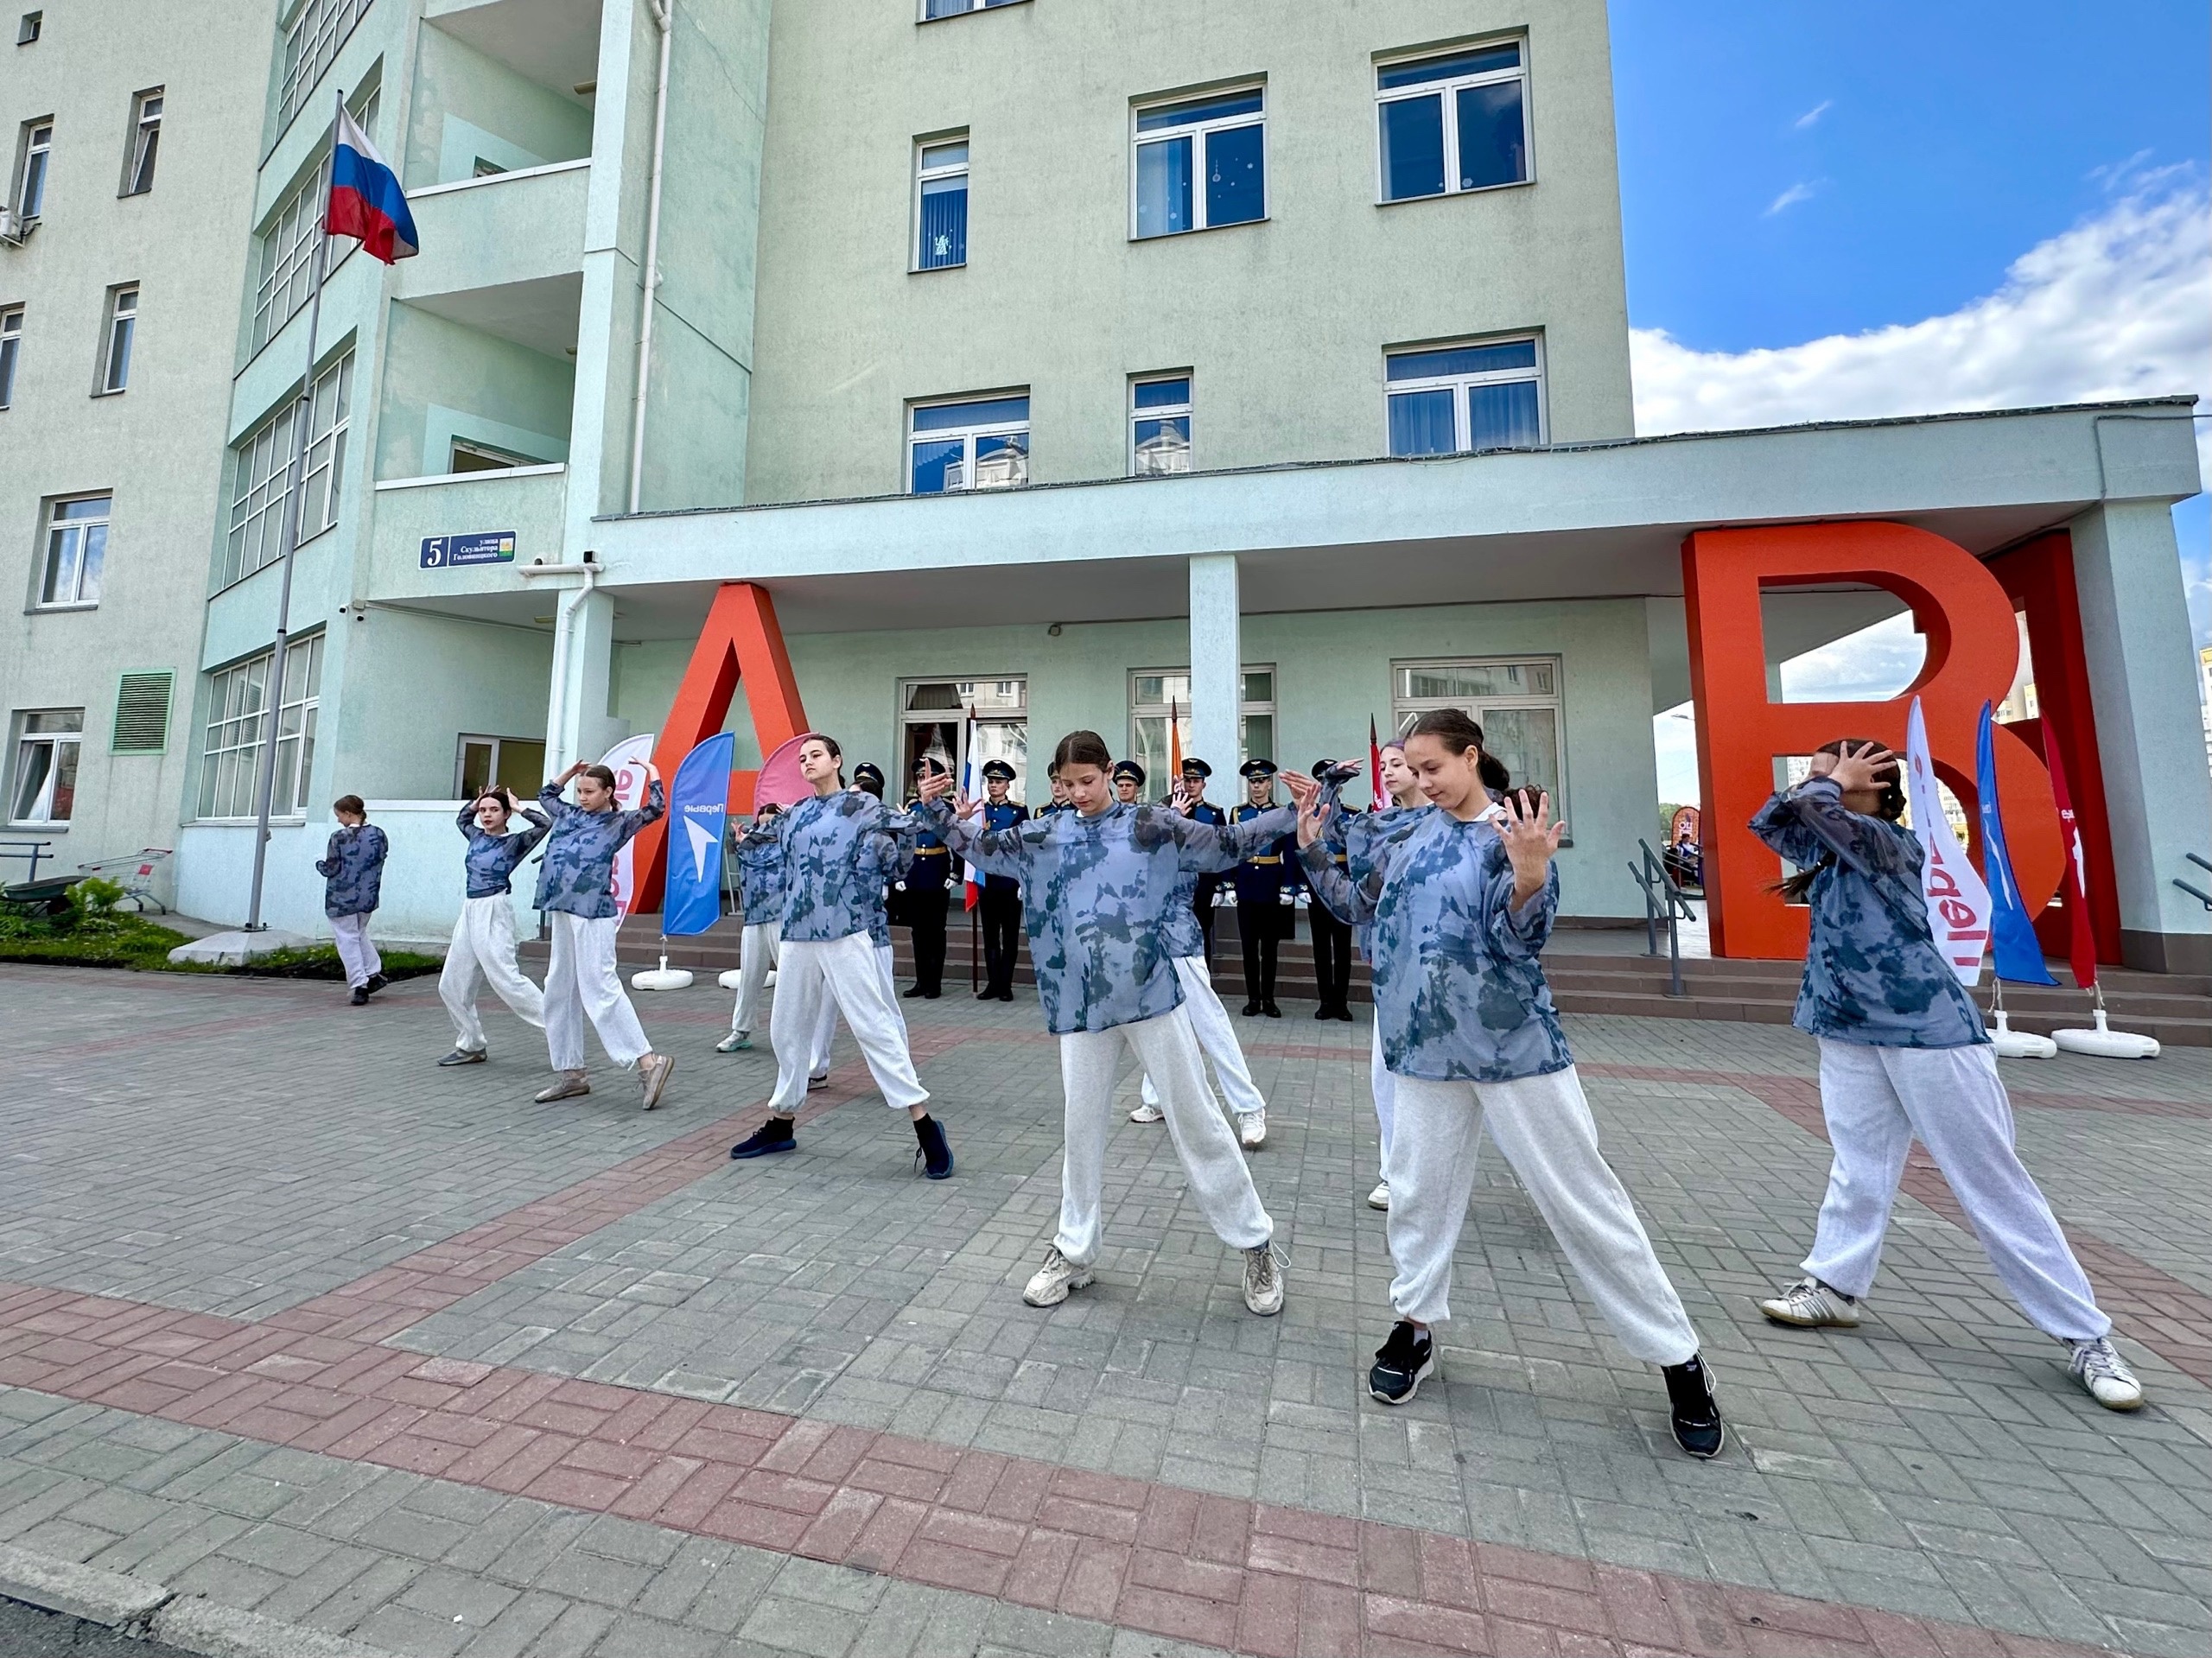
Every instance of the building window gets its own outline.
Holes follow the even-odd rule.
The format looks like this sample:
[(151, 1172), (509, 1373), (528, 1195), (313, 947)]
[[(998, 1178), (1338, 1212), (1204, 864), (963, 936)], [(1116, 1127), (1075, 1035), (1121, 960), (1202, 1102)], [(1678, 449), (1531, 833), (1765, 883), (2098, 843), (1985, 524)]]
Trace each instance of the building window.
[(20, 47), (34, 43), (40, 38), (42, 30), (42, 11), (33, 11), (21, 15), (16, 44)]
[(1020, 3), (1020, 0), (920, 0), (919, 21), (925, 22), (987, 9)]
[(1391, 353), (1386, 358), (1387, 401), (1389, 451), (1393, 456), (1414, 456), (1536, 447), (1543, 442), (1541, 343), (1530, 338)]
[(456, 800), (472, 800), (490, 788), (507, 788), (524, 801), (534, 797), (547, 778), (544, 740), (462, 734), (457, 740)]
[(1556, 657), (1518, 659), (1452, 659), (1393, 663), (1393, 715), (1396, 730), (1402, 733), (1419, 715), (1438, 708), (1463, 708), (1484, 728), (1485, 749), (1503, 762), (1515, 785), (1535, 782), (1552, 795), (1554, 819), (1567, 816), (1561, 663)]
[(1191, 470), (1192, 376), (1186, 373), (1137, 378), (1131, 381), (1131, 436), (1130, 470), (1133, 476), (1183, 473)]
[[(231, 524), (218, 573), (217, 588), (227, 587), (280, 558), (284, 499), (302, 400), (292, 398), (259, 429), (238, 443), (233, 453)], [(298, 539), (302, 544), (335, 524), (347, 426), (353, 357), (350, 352), (315, 381)]]
[(369, 0), (302, 0), (285, 35), (277, 126), (280, 131), (297, 113), (368, 7)]
[(912, 269), (924, 271), (965, 264), (969, 210), (969, 138), (963, 137), (918, 146), (916, 219), (917, 232)]
[(984, 399), (913, 405), (910, 411), (909, 459), (910, 492), (917, 495), (1014, 486), (1028, 482), (1030, 398), (1026, 391), (1019, 395)]
[(21, 305), (0, 308), (0, 410), (10, 407), (19, 355), (24, 310)]
[[(208, 716), (196, 816), (202, 819), (251, 818), (257, 814), (257, 767), (267, 727), (268, 686), (274, 652), (267, 652), (209, 676)], [(287, 651), (271, 804), (272, 817), (302, 816), (310, 781), (316, 728), (323, 637), (320, 632), (290, 641)]]
[(969, 759), (968, 722), (971, 712), (976, 722), (973, 760), (977, 768), (993, 759), (1003, 759), (1015, 770), (1010, 798), (1026, 802), (1027, 751), (1027, 681), (1021, 675), (994, 677), (903, 681), (899, 687), (899, 753), (902, 776), (887, 780), (892, 791), (903, 791), (912, 786), (914, 768), (924, 757), (934, 758), (951, 769), (957, 781)]
[(1485, 189), (1529, 181), (1530, 175), (1523, 54), (1518, 41), (1482, 45), (1441, 56), (1382, 64), (1376, 71), (1381, 200), (1385, 202)]
[(128, 196), (149, 193), (153, 186), (164, 101), (163, 90), (157, 88), (137, 94), (134, 100), (132, 128), (126, 156), (122, 195)]
[(139, 295), (138, 287), (133, 283), (110, 289), (101, 354), (101, 364), (95, 396), (118, 393), (127, 390)]
[(1134, 111), (1134, 238), (1144, 238), (1261, 219), (1265, 217), (1263, 88), (1253, 87)]
[(449, 447), (448, 473), (454, 474), (506, 470), (542, 464), (532, 458), (475, 440), (454, 438)]
[(25, 712), (17, 715), (14, 772), (10, 795), (10, 823), (31, 827), (66, 825), (71, 817), (85, 714), (81, 708)]
[(50, 119), (25, 124), (14, 196), (16, 218), (22, 222), (41, 217), (53, 135), (53, 124)]
[(88, 607), (99, 602), (112, 498), (103, 495), (54, 502), (48, 509), (47, 536), (38, 604), (41, 608)]
[[(1173, 717), (1180, 754), (1192, 756), (1191, 677), (1187, 670), (1137, 670), (1129, 677), (1131, 753), (1147, 772), (1146, 791), (1149, 797), (1165, 798), (1176, 780), (1170, 773), (1169, 720)], [(1242, 670), (1238, 755), (1228, 765), (1217, 756), (1201, 756), (1213, 767), (1215, 780), (1232, 777), (1239, 765), (1252, 758), (1275, 759), (1276, 675), (1274, 667), (1248, 665)]]
[[(312, 258), (327, 201), (327, 153), (311, 174), (274, 212), (259, 238), (255, 314), (252, 349), (257, 351), (283, 326), (308, 299), (312, 279)], [(329, 270), (335, 271), (359, 244), (348, 237), (325, 251)], [(379, 98), (372, 93), (354, 117), (365, 131), (373, 130)]]

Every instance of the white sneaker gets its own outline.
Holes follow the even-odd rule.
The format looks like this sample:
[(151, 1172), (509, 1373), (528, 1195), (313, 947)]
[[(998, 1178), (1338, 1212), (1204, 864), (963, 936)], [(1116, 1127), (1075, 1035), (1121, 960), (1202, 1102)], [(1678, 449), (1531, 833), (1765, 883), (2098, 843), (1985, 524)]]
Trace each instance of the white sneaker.
[(1770, 1321), (1804, 1328), (1829, 1327), (1856, 1328), (1860, 1322), (1857, 1302), (1808, 1276), (1787, 1286), (1778, 1296), (1759, 1301), (1758, 1309)]
[(1141, 1102), (1139, 1105), (1128, 1113), (1128, 1120), (1133, 1122), (1145, 1124), (1155, 1124), (1164, 1121), (1164, 1112), (1158, 1105), (1150, 1102)]
[(1259, 1149), (1265, 1145), (1267, 1134), (1266, 1115), (1263, 1109), (1239, 1115), (1237, 1118), (1237, 1134), (1240, 1146), (1247, 1151)]
[(2093, 1340), (2071, 1342), (2070, 1374), (2106, 1408), (2116, 1411), (2133, 1411), (2140, 1406), (2144, 1399), (2142, 1385), (2106, 1337)]
[(1257, 1316), (1268, 1317), (1279, 1313), (1284, 1303), (1285, 1287), (1281, 1267), (1271, 1242), (1246, 1251), (1243, 1292), (1247, 1309)]
[(1072, 1290), (1088, 1286), (1093, 1280), (1092, 1268), (1071, 1262), (1055, 1245), (1049, 1247), (1044, 1263), (1026, 1286), (1022, 1296), (1027, 1304), (1038, 1307), (1047, 1307), (1065, 1302)]
[(826, 1070), (821, 1072), (810, 1074), (807, 1083), (807, 1087), (810, 1091), (821, 1089), (828, 1086), (830, 1072)]
[(563, 1070), (555, 1082), (534, 1096), (534, 1102), (545, 1103), (588, 1095), (591, 1091), (586, 1070)]
[(640, 1078), (642, 1105), (645, 1110), (651, 1111), (658, 1105), (676, 1064), (675, 1057), (664, 1054), (649, 1054), (640, 1059), (638, 1065)]
[(1390, 1192), (1387, 1181), (1378, 1183), (1368, 1195), (1366, 1200), (1368, 1206), (1375, 1210), (1387, 1211), (1390, 1207)]

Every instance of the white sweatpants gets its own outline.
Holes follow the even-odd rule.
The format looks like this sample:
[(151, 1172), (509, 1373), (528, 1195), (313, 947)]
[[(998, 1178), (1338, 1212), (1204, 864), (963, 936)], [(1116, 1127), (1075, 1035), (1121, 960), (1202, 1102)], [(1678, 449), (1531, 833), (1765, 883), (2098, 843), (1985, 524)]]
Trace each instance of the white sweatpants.
[(488, 1045), (475, 1005), (482, 986), (487, 982), (512, 1012), (527, 1023), (543, 1029), (546, 1022), (542, 991), (521, 973), (517, 962), (518, 940), (512, 901), (506, 893), (465, 899), (440, 978), (440, 995), (456, 1031), (456, 1049), (470, 1052), (483, 1052)]
[(907, 1027), (899, 1003), (893, 946), (887, 944), (875, 946), (875, 950), (887, 1001), (893, 1013), (896, 1016), (902, 1039), (906, 1036)]
[(2012, 1114), (1989, 1044), (1941, 1049), (1902, 1049), (1820, 1039), (1821, 1090), (1834, 1155), (1830, 1177), (1806, 1272), (1848, 1296), (1865, 1297), (1874, 1283), (1885, 1229), (1911, 1141), (1916, 1136), (1928, 1147), (2004, 1283), (2038, 1328), (2062, 1339), (2091, 1339), (2112, 1329), (2046, 1200), (2017, 1155)]
[(864, 931), (827, 943), (785, 940), (782, 944), (777, 988), (771, 1012), (770, 1036), (778, 1063), (778, 1082), (769, 1109), (779, 1115), (794, 1115), (804, 1099), (808, 1075), (826, 1047), (822, 1037), (825, 1005), (852, 1030), (877, 1085), (889, 1105), (902, 1110), (927, 1102), (929, 1095), (918, 1081), (907, 1047), (905, 1028), (874, 946)]
[(328, 917), (335, 944), (350, 987), (359, 988), (382, 971), (381, 956), (368, 932), (372, 914), (366, 913)]
[[(1254, 1083), (1233, 1026), (1212, 984), (1203, 956), (1173, 959), (1193, 1033), (1205, 1057), (1212, 1062), (1216, 1077), (1233, 1111), (1241, 1115), (1265, 1109), (1266, 1102)], [(1158, 1105), (1160, 1096), (1148, 1070), (1144, 1076), (1140, 1094), (1145, 1104)]]
[(1440, 1082), (1397, 1076), (1387, 1236), (1396, 1272), (1390, 1294), (1398, 1317), (1428, 1324), (1446, 1320), (1452, 1259), (1472, 1190), (1478, 1140), (1487, 1117), (1490, 1132), (1546, 1222), (1575, 1274), (1630, 1354), (1662, 1366), (1682, 1363), (1698, 1352), (1699, 1341), (1619, 1179), (1599, 1153), (1594, 1122), (1574, 1070), (1501, 1083)]
[(1389, 1171), (1394, 1136), (1396, 1079), (1387, 1069), (1378, 1021), (1371, 1025), (1370, 1064), (1370, 1089), (1379, 1130), (1382, 1178), (1387, 1183), (1390, 1178)]
[(621, 984), (615, 954), (618, 918), (593, 918), (550, 911), (551, 951), (543, 994), (543, 1009), (551, 1064), (559, 1070), (585, 1069), (585, 1030), (588, 1024), (609, 1058), (626, 1069), (652, 1050)]
[(1101, 1032), (1064, 1034), (1059, 1039), (1065, 1096), (1063, 1200), (1056, 1246), (1073, 1263), (1088, 1266), (1097, 1258), (1102, 1229), (1103, 1175), (1120, 1052), (1126, 1044), (1148, 1074), (1160, 1083), (1167, 1130), (1185, 1174), (1190, 1197), (1220, 1238), (1235, 1249), (1251, 1249), (1271, 1241), (1274, 1224), (1262, 1206), (1235, 1135), (1216, 1108), (1204, 1076), (1200, 1049), (1186, 1007), (1166, 1014)]
[(730, 1026), (734, 1032), (748, 1034), (756, 1028), (760, 1001), (768, 972), (778, 963), (780, 936), (780, 920), (745, 924), (741, 934), (740, 981)]

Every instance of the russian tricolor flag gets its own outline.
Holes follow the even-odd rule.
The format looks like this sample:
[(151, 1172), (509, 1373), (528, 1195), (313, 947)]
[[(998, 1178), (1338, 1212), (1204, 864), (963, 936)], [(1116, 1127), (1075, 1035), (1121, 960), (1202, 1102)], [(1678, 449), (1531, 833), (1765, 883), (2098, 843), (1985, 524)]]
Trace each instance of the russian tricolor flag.
[(355, 121), (341, 105), (337, 113), (326, 226), (327, 234), (355, 237), (371, 256), (388, 264), (418, 253), (417, 232), (397, 179)]

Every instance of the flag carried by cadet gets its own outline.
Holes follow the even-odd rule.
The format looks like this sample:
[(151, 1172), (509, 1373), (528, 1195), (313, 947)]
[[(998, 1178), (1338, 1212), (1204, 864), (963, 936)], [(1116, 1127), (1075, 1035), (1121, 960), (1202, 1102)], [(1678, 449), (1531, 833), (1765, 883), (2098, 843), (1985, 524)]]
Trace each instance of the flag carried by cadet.
[[(964, 751), (965, 758), (959, 791), (966, 799), (980, 799), (983, 793), (980, 774), (980, 727), (971, 705), (967, 711)], [(963, 878), (963, 908), (972, 912), (979, 903), (983, 881), (982, 875), (972, 862), (965, 862)]]
[(1372, 807), (1378, 810), (1383, 808), (1385, 802), (1377, 729), (1374, 717), (1370, 715), (1370, 775)]
[(341, 103), (336, 112), (325, 229), (327, 234), (354, 237), (372, 257), (388, 264), (418, 253), (417, 232), (404, 195), (395, 174)]
[(1993, 706), (1986, 699), (1980, 713), (1977, 740), (1977, 805), (1985, 877), (1990, 893), (1993, 967), (1998, 979), (2020, 983), (2053, 985), (2056, 982), (2050, 975), (2011, 863), (1999, 805), (1994, 755)]

